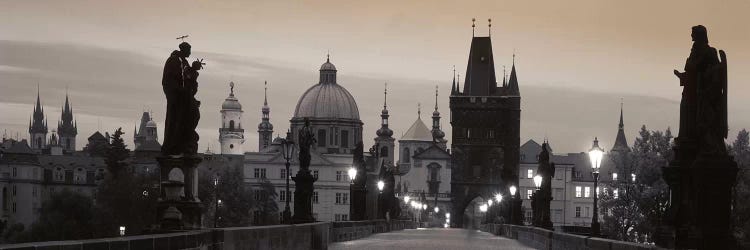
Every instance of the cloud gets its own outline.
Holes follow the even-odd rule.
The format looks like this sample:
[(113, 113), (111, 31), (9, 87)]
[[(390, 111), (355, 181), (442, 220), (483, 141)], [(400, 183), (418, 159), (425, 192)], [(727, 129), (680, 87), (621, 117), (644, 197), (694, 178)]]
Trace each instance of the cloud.
[[(98, 129), (112, 131), (117, 127), (123, 127), (132, 149), (132, 128), (144, 110), (152, 110), (162, 136), (165, 102), (160, 85), (163, 62), (171, 51), (154, 49), (141, 52), (135, 52), (69, 44), (40, 43), (20, 41), (0, 41), (0, 49), (3, 53), (3, 65), (0, 71), (0, 83), (3, 89), (0, 93), (0, 129), (7, 129), (10, 135), (18, 132), (25, 137), (39, 82), (41, 98), (50, 124), (57, 124), (67, 88), (79, 126), (79, 149), (83, 146), (86, 137)], [(583, 151), (589, 147), (594, 136), (598, 136), (604, 147), (613, 143), (617, 130), (621, 97), (625, 103), (625, 127), (628, 140), (632, 143), (641, 125), (646, 124), (649, 129), (663, 130), (670, 126), (676, 134), (679, 106), (676, 100), (625, 93), (593, 92), (581, 87), (557, 87), (540, 84), (529, 85), (524, 82), (525, 76), (534, 72), (518, 71), (522, 97), (521, 140), (549, 138), (558, 153)], [(208, 66), (201, 72), (198, 99), (202, 101), (199, 129), (201, 151), (209, 145), (218, 149), (218, 129), (220, 122), (220, 106), (229, 93), (228, 81), (236, 82), (235, 94), (244, 107), (243, 125), (246, 129), (245, 151), (257, 150), (257, 132), (253, 129), (260, 121), (264, 81), (268, 81), (268, 98), (271, 109), (271, 120), (278, 135), (285, 132), (299, 96), (318, 81), (318, 66), (301, 70), (279, 61), (196, 51), (194, 57), (205, 58)], [(383, 103), (383, 83), (388, 82), (388, 104), (391, 116), (390, 125), (397, 140), (417, 118), (417, 103), (422, 103), (424, 123), (430, 124), (430, 117), (434, 104), (434, 81), (387, 76), (375, 77), (348, 73), (349, 65), (332, 60), (339, 70), (338, 82), (350, 91), (356, 99), (364, 125), (363, 141), (367, 145), (373, 143), (375, 132), (380, 126), (380, 113)], [(448, 96), (451, 84), (448, 80), (437, 83), (440, 89), (439, 108), (442, 126), (449, 140), (451, 135)], [(733, 131), (750, 126), (750, 119), (740, 115), (732, 115), (729, 120)], [(730, 114), (746, 114), (750, 109), (731, 101)], [(324, 63), (323, 59), (312, 57), (313, 65)]]

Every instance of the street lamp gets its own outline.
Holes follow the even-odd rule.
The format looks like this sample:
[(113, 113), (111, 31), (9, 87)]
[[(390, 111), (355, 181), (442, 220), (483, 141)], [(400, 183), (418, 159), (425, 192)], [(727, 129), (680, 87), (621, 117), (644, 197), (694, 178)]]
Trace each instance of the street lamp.
[(405, 197), (404, 195), (404, 202), (407, 204), (409, 204), (410, 198), (411, 200), (410, 196), (406, 195)]
[(534, 176), (533, 179), (534, 184), (538, 191), (540, 189), (542, 182), (542, 178), (543, 180), (542, 176), (537, 174), (537, 175)]
[(218, 196), (219, 195), (218, 188), (218, 183), (219, 179), (218, 175), (215, 177), (213, 182), (215, 190), (215, 201), (214, 220), (214, 228), (217, 228), (218, 214), (219, 204), (220, 200)]
[(484, 204), (480, 206), (480, 211), (484, 213), (485, 212), (487, 212), (487, 206), (488, 205)]
[(501, 193), (497, 193), (495, 196), (495, 200), (497, 203), (501, 203), (502, 199), (503, 198)]
[(517, 217), (515, 212), (514, 212), (517, 201), (516, 197), (516, 193), (517, 189), (515, 185), (511, 185), (509, 188), (510, 196), (511, 194), (510, 211), (510, 218), (511, 224), (516, 224)]
[(357, 169), (353, 167), (350, 167), (348, 171), (348, 175), (351, 183), (353, 184), (354, 181), (357, 175)]
[[(605, 152), (598, 146), (598, 140), (595, 136), (592, 147), (588, 152), (591, 163), (593, 169), (592, 174), (594, 178), (594, 189), (597, 189), (599, 175), (599, 171), (603, 154)], [(591, 236), (599, 236), (600, 230), (600, 225), (598, 219), (598, 203), (597, 192), (595, 192), (593, 197), (594, 201), (594, 205), (593, 209), (594, 215), (592, 218), (591, 229)]]
[(494, 200), (490, 199), (487, 201), (487, 205), (491, 207), (493, 203), (493, 201)]
[(381, 180), (380, 179), (377, 183), (377, 187), (380, 193), (382, 193), (383, 189), (384, 189), (384, 185), (385, 185), (383, 181)]
[(434, 209), (434, 212), (437, 213), (439, 212), (439, 207), (436, 206)]
[(120, 236), (124, 236), (126, 231), (126, 227), (124, 226), (119, 226), (119, 232)]
[(283, 223), (291, 224), (291, 212), (289, 203), (291, 197), (289, 181), (289, 176), (291, 175), (290, 170), (290, 160), (292, 159), (295, 150), (294, 143), (292, 140), (292, 136), (289, 130), (285, 139), (282, 139), (281, 145), (283, 158), (286, 160), (285, 167), (286, 165), (286, 176), (283, 177), (286, 179), (286, 184), (285, 205), (285, 209), (283, 213)]

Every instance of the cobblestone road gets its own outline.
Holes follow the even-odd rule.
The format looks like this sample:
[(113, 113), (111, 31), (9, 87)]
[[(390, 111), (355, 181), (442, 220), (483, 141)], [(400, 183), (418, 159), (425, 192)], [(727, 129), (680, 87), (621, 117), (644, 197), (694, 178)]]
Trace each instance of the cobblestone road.
[(398, 249), (418, 250), (422, 249), (435, 250), (447, 250), (470, 249), (474, 250), (493, 249), (533, 249), (513, 240), (496, 236), (475, 230), (457, 229), (412, 229), (372, 235), (372, 236), (353, 241), (335, 243), (328, 246), (330, 250), (368, 250), (381, 249), (385, 250)]

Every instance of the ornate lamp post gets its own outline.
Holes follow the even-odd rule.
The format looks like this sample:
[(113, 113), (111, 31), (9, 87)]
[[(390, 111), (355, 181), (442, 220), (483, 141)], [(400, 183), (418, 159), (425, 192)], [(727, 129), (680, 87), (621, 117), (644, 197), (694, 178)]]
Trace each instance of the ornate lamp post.
[(382, 204), (382, 193), (384, 189), (385, 185), (384, 181), (380, 180), (377, 183), (377, 187), (379, 191), (378, 196), (377, 203), (378, 203), (376, 207), (377, 207), (377, 212), (376, 214), (378, 219), (383, 218), (385, 217), (380, 215), (381, 211), (380, 207)]
[(599, 236), (600, 232), (600, 225), (598, 219), (598, 199), (596, 190), (597, 190), (599, 174), (599, 170), (602, 158), (604, 151), (599, 147), (598, 143), (598, 139), (595, 137), (592, 148), (588, 152), (591, 163), (593, 170), (592, 174), (594, 179), (594, 195), (593, 197), (594, 201), (594, 205), (593, 209), (594, 215), (592, 218), (591, 227), (591, 236)]
[(291, 137), (291, 132), (287, 132), (287, 137), (281, 141), (283, 158), (286, 160), (285, 166), (286, 168), (286, 176), (284, 176), (286, 182), (285, 204), (285, 209), (283, 212), (283, 223), (288, 224), (292, 224), (291, 215), (290, 204), (291, 192), (290, 194), (289, 176), (291, 175), (290, 170), (290, 161), (294, 154), (295, 149), (294, 144)]
[(218, 175), (216, 176), (215, 176), (213, 184), (214, 184), (215, 189), (215, 202), (214, 219), (214, 223), (213, 227), (216, 228), (217, 228), (218, 216), (219, 212), (219, 202), (220, 200), (218, 194), (219, 196), (219, 189), (218, 191), (219, 186), (218, 185), (219, 179)]
[(510, 203), (511, 209), (510, 208), (511, 214), (511, 224), (517, 225), (521, 225), (522, 223), (521, 217), (519, 214), (521, 211), (522, 200), (520, 199), (520, 195), (519, 193), (517, 197), (517, 188), (514, 184), (509, 187), (509, 191), (511, 195), (511, 205)]
[[(357, 170), (355, 167), (351, 167), (348, 171), (348, 175), (350, 180), (350, 198), (353, 198), (354, 194), (354, 181), (356, 178), (357, 174)], [(349, 217), (350, 219), (354, 219), (354, 211), (355, 207), (354, 207), (356, 203), (352, 199), (350, 202), (350, 212)]]
[(533, 177), (533, 181), (536, 188), (536, 191), (533, 193), (531, 203), (532, 201), (532, 225), (539, 227), (541, 226), (541, 215), (542, 211), (540, 204), (539, 204), (542, 198), (542, 192), (540, 192), (541, 188), (542, 181), (543, 179), (541, 175), (538, 174)]

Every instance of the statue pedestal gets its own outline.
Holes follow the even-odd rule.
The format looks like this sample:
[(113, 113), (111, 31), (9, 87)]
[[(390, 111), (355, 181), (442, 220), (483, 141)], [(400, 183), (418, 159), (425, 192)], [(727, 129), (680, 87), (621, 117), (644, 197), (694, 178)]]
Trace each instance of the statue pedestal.
[[(156, 158), (160, 166), (160, 196), (157, 206), (157, 213), (161, 230), (183, 230), (198, 229), (202, 228), (201, 217), (201, 203), (197, 196), (197, 165), (203, 160), (199, 157), (193, 156), (176, 157), (160, 156)], [(173, 178), (182, 174), (183, 179), (169, 179), (171, 173)]]
[(351, 201), (350, 208), (350, 220), (354, 221), (365, 220), (367, 219), (367, 191), (363, 181), (362, 185), (358, 185), (356, 181), (352, 186), (351, 191), (350, 197)]
[(729, 249), (734, 241), (731, 232), (731, 218), (732, 190), (735, 184), (738, 169), (736, 163), (730, 156), (724, 155), (709, 155), (701, 154), (696, 159), (691, 168), (693, 179), (693, 191), (695, 199), (694, 203), (695, 219), (697, 228), (698, 244), (696, 247), (700, 249)]
[(318, 179), (311, 175), (309, 170), (300, 169), (295, 177), (291, 177), (295, 183), (294, 215), (292, 219), (296, 225), (297, 224), (314, 222), (316, 220), (312, 215), (312, 196), (314, 189), (313, 183)]

